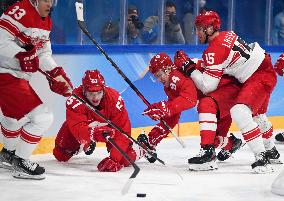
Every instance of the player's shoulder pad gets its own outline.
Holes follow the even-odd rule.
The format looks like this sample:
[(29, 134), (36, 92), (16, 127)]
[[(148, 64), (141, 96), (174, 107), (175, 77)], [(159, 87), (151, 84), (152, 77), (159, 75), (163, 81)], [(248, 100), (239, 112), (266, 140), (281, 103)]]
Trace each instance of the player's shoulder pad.
[[(67, 98), (66, 103), (66, 109), (70, 110), (74, 112), (78, 112), (83, 110), (87, 107), (85, 105), (78, 100), (73, 96), (71, 96)], [(72, 93), (83, 99), (86, 99), (83, 96), (83, 91), (81, 86), (80, 86), (76, 88), (75, 88)]]
[(114, 89), (110, 87), (105, 87), (105, 101), (108, 105), (109, 104), (114, 107), (119, 109), (120, 111), (124, 106), (124, 101), (121, 96), (119, 92)]

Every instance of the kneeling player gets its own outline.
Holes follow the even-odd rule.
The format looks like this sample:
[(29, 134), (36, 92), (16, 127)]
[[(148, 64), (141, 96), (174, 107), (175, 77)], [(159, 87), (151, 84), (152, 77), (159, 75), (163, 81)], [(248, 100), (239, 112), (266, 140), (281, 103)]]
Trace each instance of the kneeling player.
[[(87, 155), (92, 153), (95, 148), (96, 142), (105, 142), (110, 155), (100, 162), (97, 167), (99, 171), (112, 172), (118, 171), (122, 168), (130, 165), (118, 151), (118, 150), (105, 140), (102, 133), (108, 133), (118, 146), (128, 155), (131, 160), (136, 161), (136, 154), (132, 147), (132, 142), (125, 136), (119, 132), (113, 129), (101, 118), (74, 97), (71, 96), (66, 102), (66, 120), (63, 124), (56, 138), (53, 153), (55, 157), (58, 161), (68, 161), (73, 156), (78, 153), (81, 146)], [(105, 85), (105, 82), (103, 77), (98, 70), (87, 70), (82, 80), (82, 84), (72, 92), (93, 106), (108, 119), (130, 135), (131, 131), (131, 127), (127, 111), (126, 111), (123, 100), (119, 93), (115, 90)]]

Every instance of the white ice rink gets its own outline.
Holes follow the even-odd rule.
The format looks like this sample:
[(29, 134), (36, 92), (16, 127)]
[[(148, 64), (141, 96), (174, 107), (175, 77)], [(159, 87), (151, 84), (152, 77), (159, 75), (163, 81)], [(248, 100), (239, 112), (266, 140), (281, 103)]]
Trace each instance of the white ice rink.
[[(283, 201), (284, 197), (272, 194), (270, 190), (273, 181), (284, 168), (284, 165), (273, 165), (275, 170), (273, 174), (253, 174), (250, 165), (254, 160), (253, 154), (249, 150), (247, 145), (234, 154), (232, 158), (225, 162), (218, 162), (219, 169), (215, 171), (197, 172), (189, 172), (187, 166), (187, 159), (197, 154), (199, 150), (199, 138), (195, 137), (190, 138), (183, 138), (188, 148), (184, 149), (173, 139), (168, 139), (163, 141), (158, 147), (158, 156), (167, 163), (168, 167), (164, 167), (160, 164), (150, 164), (143, 159), (137, 163), (141, 170), (130, 189), (128, 194), (121, 196), (121, 189), (134, 170), (132, 167), (125, 168), (121, 171), (117, 173), (104, 173), (98, 172), (96, 166), (108, 154), (104, 148), (98, 148), (93, 155), (89, 156), (81, 154), (73, 158), (67, 163), (59, 163), (54, 159), (52, 155), (37, 155), (32, 157), (33, 160), (37, 161), (46, 168), (46, 179), (41, 181), (21, 180), (12, 178), (10, 172), (6, 170), (0, 169), (0, 200), (3, 201), (110, 201), (137, 201), (141, 200), (154, 201)], [(284, 161), (284, 145), (277, 144), (277, 148), (281, 154), (282, 161)], [(146, 198), (140, 198), (136, 197), (136, 193), (147, 193)], [(181, 175), (183, 179), (178, 176)]]

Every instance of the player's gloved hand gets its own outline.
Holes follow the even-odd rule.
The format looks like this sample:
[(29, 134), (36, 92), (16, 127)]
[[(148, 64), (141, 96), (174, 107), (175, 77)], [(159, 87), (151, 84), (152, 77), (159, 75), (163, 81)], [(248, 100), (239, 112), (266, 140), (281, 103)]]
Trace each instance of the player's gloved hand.
[(46, 72), (54, 79), (51, 79), (47, 78), (49, 82), (50, 88), (52, 91), (56, 93), (65, 97), (67, 97), (71, 95), (72, 94), (73, 86), (70, 80), (67, 76), (65, 72), (62, 67), (57, 67), (52, 70)]
[(178, 69), (180, 71), (184, 74), (188, 76), (190, 76), (192, 72), (196, 69), (196, 65), (188, 56), (184, 51), (180, 50), (175, 53), (174, 59), (174, 63)]
[(15, 57), (19, 60), (20, 66), (22, 71), (27, 72), (32, 72), (30, 73), (36, 72), (39, 68), (39, 60), (37, 55), (36, 48), (34, 45), (29, 45), (25, 47), (26, 51), (27, 52), (20, 52), (15, 55)]
[(164, 101), (160, 101), (162, 102), (155, 103), (149, 106), (142, 114), (142, 115), (146, 115), (150, 117), (152, 120), (156, 121), (164, 118), (167, 117), (171, 116), (171, 112), (168, 105), (168, 102)]
[(110, 157), (107, 157), (101, 161), (97, 166), (98, 170), (101, 172), (116, 172), (120, 170), (121, 168), (122, 170), (123, 165), (122, 165), (118, 162), (114, 160)]
[(84, 151), (86, 155), (91, 155), (94, 151), (96, 147), (96, 142), (91, 140), (89, 144), (86, 144), (83, 148)]
[(284, 66), (284, 53), (280, 55), (275, 64), (274, 67), (275, 70), (279, 76), (283, 76)]
[(105, 133), (106, 133), (112, 138), (113, 138), (115, 134), (115, 130), (114, 129), (107, 126), (96, 126), (98, 127), (93, 127), (89, 129), (91, 138), (95, 140), (93, 141), (100, 142), (106, 142), (106, 140), (104, 136), (102, 135)]

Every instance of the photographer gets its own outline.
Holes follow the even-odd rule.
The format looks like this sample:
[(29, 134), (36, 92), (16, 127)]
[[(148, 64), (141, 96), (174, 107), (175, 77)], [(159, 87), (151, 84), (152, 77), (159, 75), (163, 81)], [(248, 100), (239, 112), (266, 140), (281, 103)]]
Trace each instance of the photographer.
[[(176, 5), (172, 2), (168, 1), (166, 2), (165, 13), (165, 43), (168, 44), (185, 44), (185, 41), (180, 24), (176, 15)], [(144, 42), (150, 44), (157, 43), (158, 35), (158, 26), (159, 20), (158, 16), (150, 16), (145, 20), (144, 25), (144, 27), (142, 31), (142, 35), (143, 39)]]
[(180, 24), (176, 15), (176, 5), (172, 2), (168, 1), (166, 2), (165, 15), (165, 37), (166, 41), (164, 41), (168, 44), (175, 43), (181, 44), (185, 44), (185, 40), (182, 32)]
[(139, 35), (140, 30), (144, 27), (144, 24), (140, 21), (137, 8), (135, 6), (131, 5), (128, 8), (128, 22), (127, 31), (128, 43), (135, 44), (139, 43), (141, 42), (139, 36)]
[[(137, 44), (141, 43), (140, 35), (140, 31), (144, 26), (144, 24), (140, 21), (137, 7), (133, 5), (129, 5), (128, 8), (127, 28), (127, 34), (128, 44)], [(108, 23), (103, 26), (103, 31), (102, 29), (101, 36), (102, 42), (109, 43), (118, 43), (119, 35), (119, 22), (112, 22), (111, 19)]]

